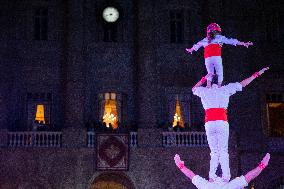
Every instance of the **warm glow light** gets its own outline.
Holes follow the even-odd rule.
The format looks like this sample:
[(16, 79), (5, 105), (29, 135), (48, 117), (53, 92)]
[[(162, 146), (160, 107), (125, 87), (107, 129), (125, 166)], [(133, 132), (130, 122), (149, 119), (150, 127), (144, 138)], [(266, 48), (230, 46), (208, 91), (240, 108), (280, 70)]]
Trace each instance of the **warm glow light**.
[(179, 126), (184, 127), (184, 122), (182, 116), (181, 107), (178, 99), (177, 97), (176, 104), (176, 109), (174, 117), (173, 126), (173, 127), (177, 126), (178, 122), (179, 124)]
[(117, 111), (116, 102), (115, 100), (109, 100), (111, 99), (107, 100), (106, 99), (104, 109), (103, 122), (105, 122), (108, 128), (110, 123), (115, 130), (118, 126), (118, 120), (117, 115), (118, 115)]
[(99, 181), (101, 182), (97, 182), (94, 187), (94, 189), (110, 189), (108, 188), (117, 189), (126, 189), (128, 188), (123, 185), (122, 184), (111, 181)]
[(39, 122), (40, 123), (41, 123), (45, 124), (44, 109), (44, 105), (40, 104), (36, 106), (36, 115), (35, 120)]

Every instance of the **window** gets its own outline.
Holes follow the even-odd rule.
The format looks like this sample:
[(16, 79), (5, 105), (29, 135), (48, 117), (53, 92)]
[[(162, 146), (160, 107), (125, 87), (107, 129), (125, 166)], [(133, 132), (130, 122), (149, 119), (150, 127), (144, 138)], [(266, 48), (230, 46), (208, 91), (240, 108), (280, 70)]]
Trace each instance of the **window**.
[(184, 122), (181, 109), (180, 102), (178, 98), (178, 95), (177, 98), (175, 108), (175, 113), (173, 119), (173, 127), (180, 127), (184, 128)]
[(277, 12), (272, 12), (274, 13), (266, 14), (264, 15), (266, 24), (265, 31), (265, 37), (266, 41), (271, 42), (278, 42), (280, 37), (279, 22), (279, 13)]
[(170, 124), (168, 127), (168, 129), (173, 130), (171, 129), (178, 130), (186, 130), (191, 129), (190, 124), (190, 94), (169, 94), (167, 95), (168, 101), (168, 110), (167, 114), (168, 116), (168, 120)]
[(115, 93), (103, 93), (99, 95), (101, 103), (100, 101), (100, 105), (100, 121), (102, 121), (107, 128), (115, 129), (119, 128), (118, 127), (119, 122), (121, 122), (121, 95), (119, 95)]
[(274, 94), (267, 94), (266, 97), (267, 116), (268, 124), (268, 130), (269, 136), (274, 137), (283, 137), (284, 135), (284, 95), (282, 94), (278, 94), (272, 93)]
[(170, 39), (171, 43), (182, 43), (184, 38), (184, 16), (182, 11), (170, 11)]
[(41, 124), (45, 124), (46, 123), (45, 118), (45, 108), (44, 104), (37, 104), (36, 107), (35, 123), (36, 122)]
[(117, 42), (117, 23), (105, 23), (104, 26), (103, 31), (104, 29), (103, 41), (106, 42)]
[(27, 101), (28, 121), (28, 126), (29, 130), (50, 130), (51, 128), (51, 97), (51, 93), (28, 93), (27, 96)]
[(39, 8), (35, 10), (34, 17), (34, 39), (37, 40), (47, 40), (48, 38), (48, 9), (46, 8)]

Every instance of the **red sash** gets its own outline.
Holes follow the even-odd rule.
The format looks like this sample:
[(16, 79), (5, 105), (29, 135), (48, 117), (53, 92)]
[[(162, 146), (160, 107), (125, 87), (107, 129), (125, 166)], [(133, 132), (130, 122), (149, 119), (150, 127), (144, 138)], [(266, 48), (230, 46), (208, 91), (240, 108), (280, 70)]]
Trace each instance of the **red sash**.
[(227, 121), (227, 110), (224, 108), (208, 108), (210, 109), (206, 109), (205, 112), (206, 116), (205, 114), (205, 122), (211, 121), (215, 121), (220, 120)]
[(221, 56), (221, 46), (218, 44), (211, 44), (207, 46), (204, 48), (204, 58), (207, 58), (213, 56)]

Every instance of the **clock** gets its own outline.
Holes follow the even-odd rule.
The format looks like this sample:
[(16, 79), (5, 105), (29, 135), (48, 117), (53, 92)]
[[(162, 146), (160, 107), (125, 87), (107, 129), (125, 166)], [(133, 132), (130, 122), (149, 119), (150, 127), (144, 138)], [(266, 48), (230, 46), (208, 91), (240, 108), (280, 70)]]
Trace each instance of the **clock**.
[(114, 7), (106, 7), (103, 11), (102, 15), (103, 17), (106, 22), (116, 22), (118, 20), (119, 16), (119, 11)]

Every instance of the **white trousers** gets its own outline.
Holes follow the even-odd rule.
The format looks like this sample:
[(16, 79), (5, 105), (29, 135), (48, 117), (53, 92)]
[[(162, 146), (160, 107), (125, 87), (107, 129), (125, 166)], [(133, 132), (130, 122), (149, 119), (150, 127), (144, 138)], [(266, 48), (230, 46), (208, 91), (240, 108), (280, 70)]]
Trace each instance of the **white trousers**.
[(222, 170), (222, 178), (229, 180), (231, 176), (230, 172), (229, 161), (228, 146), (229, 132), (229, 126), (228, 122), (219, 120), (217, 121), (210, 121), (206, 123), (205, 122), (205, 127), (207, 138), (208, 143), (210, 148), (210, 154), (211, 158), (210, 161), (210, 165), (209, 178), (213, 178), (213, 179), (217, 177), (216, 172), (218, 166), (220, 163)]
[[(218, 74), (218, 83), (221, 83), (223, 80), (223, 69), (222, 60), (221, 56), (214, 56), (206, 58), (205, 57), (205, 62), (206, 68), (208, 73), (214, 74), (214, 68), (216, 71), (217, 76)], [(207, 79), (210, 81), (212, 81), (212, 76)]]

